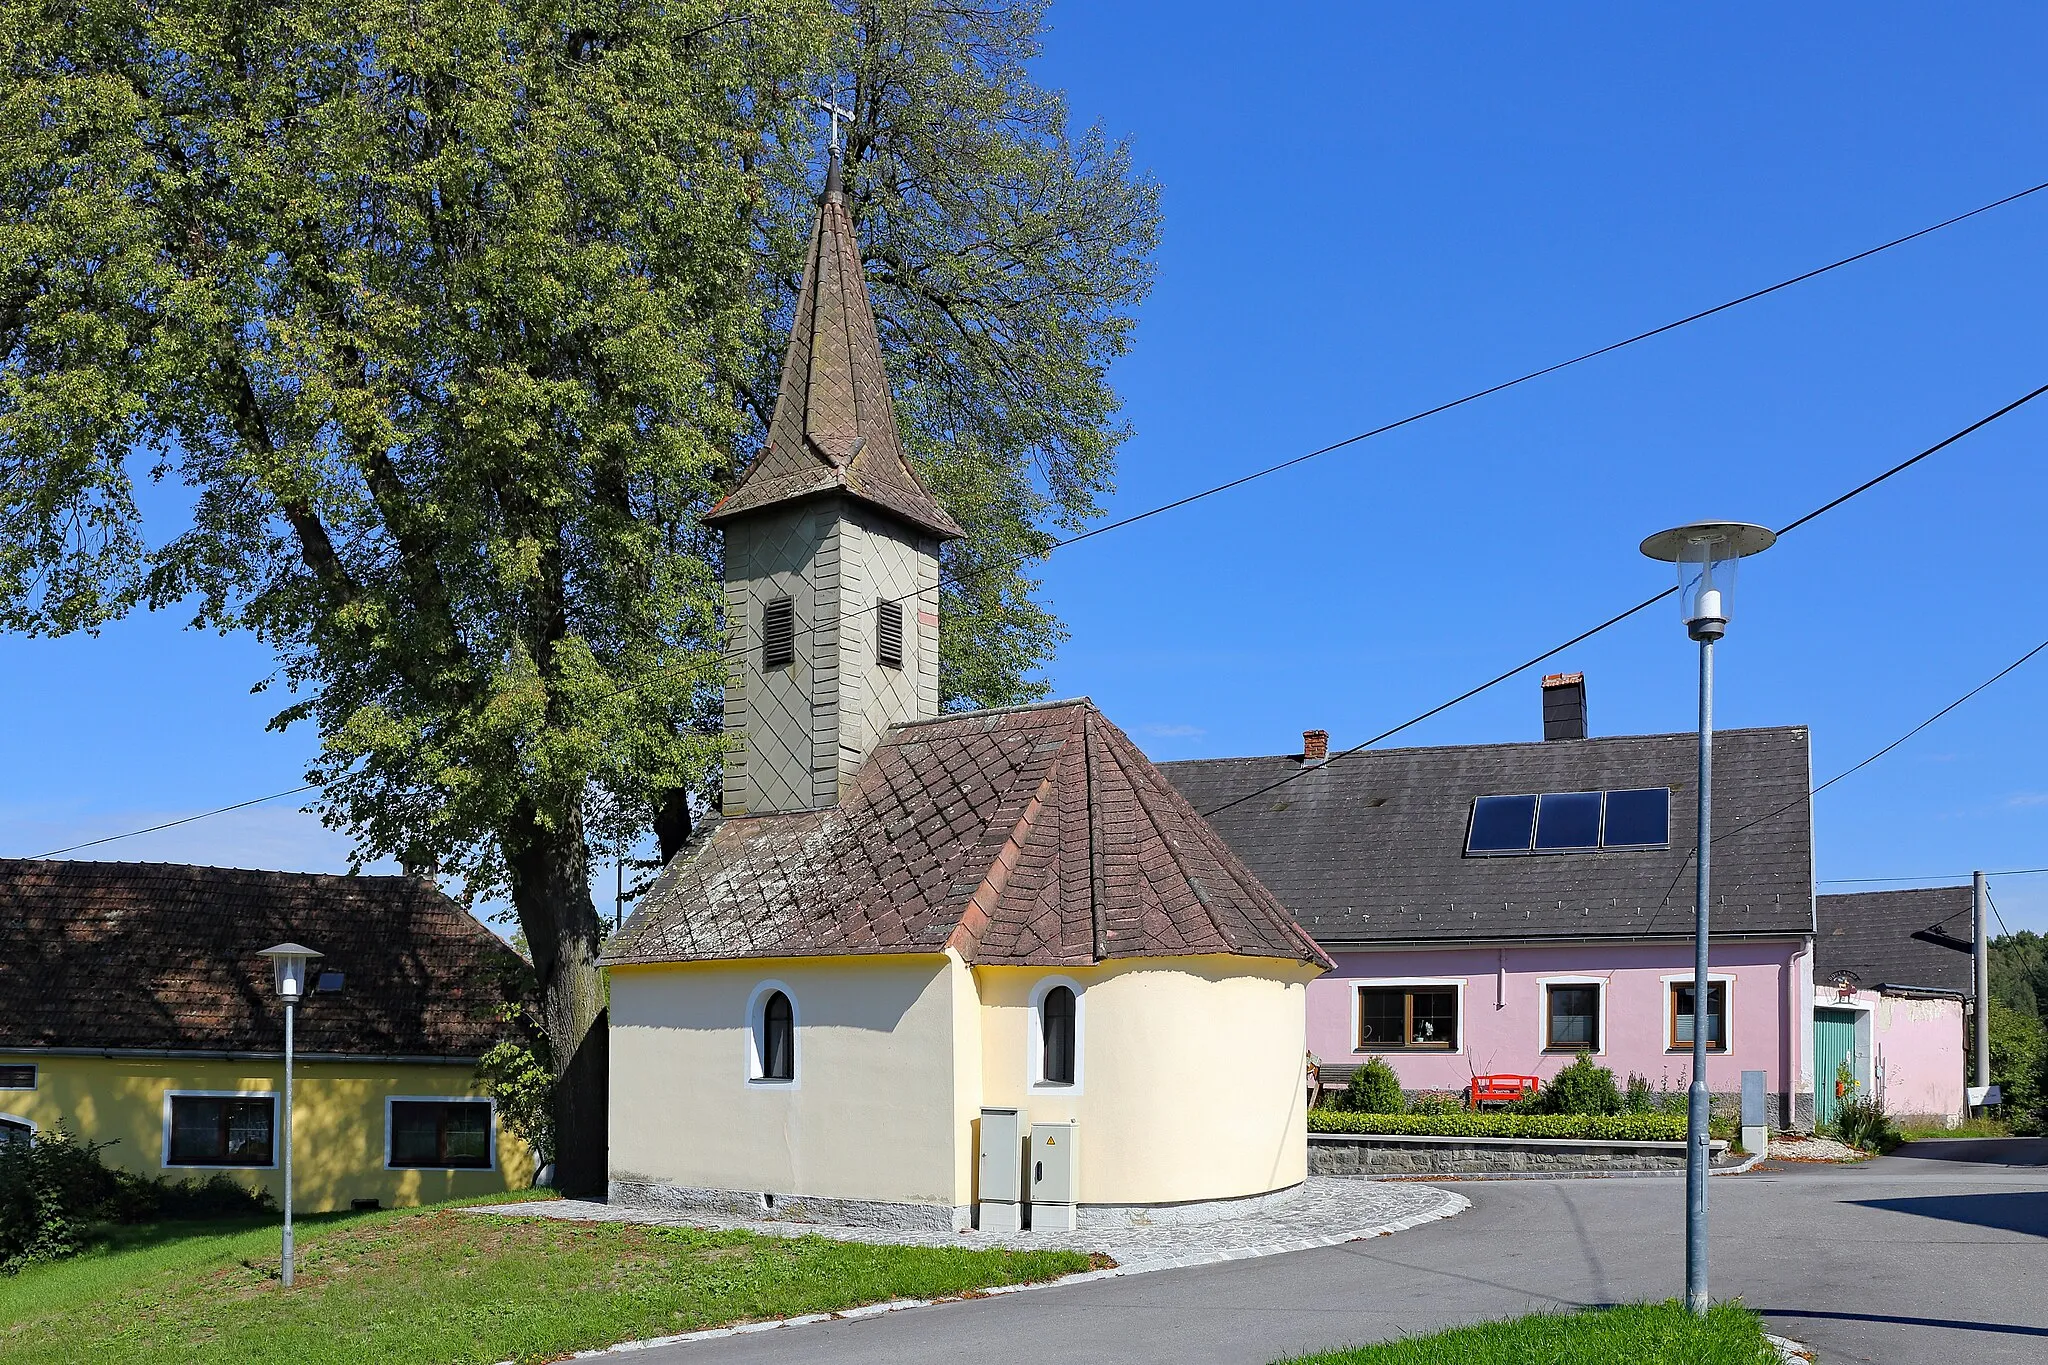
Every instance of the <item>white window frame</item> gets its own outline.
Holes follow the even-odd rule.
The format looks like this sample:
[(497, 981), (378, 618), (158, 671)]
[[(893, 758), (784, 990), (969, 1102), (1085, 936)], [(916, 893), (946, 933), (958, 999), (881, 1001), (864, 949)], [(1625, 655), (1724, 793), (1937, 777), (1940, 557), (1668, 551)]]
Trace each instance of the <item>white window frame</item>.
[[(162, 1100), (162, 1125), (160, 1165), (163, 1169), (198, 1170), (264, 1170), (277, 1168), (282, 1113), (279, 1093), (274, 1090), (203, 1090), (178, 1089), (165, 1091)], [(270, 1161), (264, 1163), (239, 1164), (225, 1163), (174, 1163), (171, 1158), (173, 1100), (180, 1098), (267, 1099), (271, 1102), (272, 1116)]]
[(1592, 986), (1598, 991), (1596, 1025), (1598, 1046), (1591, 1050), (1591, 1055), (1605, 1057), (1608, 1053), (1608, 1000), (1611, 984), (1609, 978), (1587, 975), (1557, 975), (1537, 978), (1536, 983), (1538, 989), (1537, 1038), (1539, 1053), (1550, 1055), (1575, 1054), (1582, 1049), (1557, 1047), (1549, 1043), (1549, 989), (1553, 986)]
[[(1691, 1042), (1681, 1044), (1676, 1038), (1675, 1017), (1671, 996), (1673, 985), (1692, 986), (1696, 979), (1692, 972), (1661, 976), (1662, 994), (1660, 1005), (1663, 1020), (1661, 1027), (1666, 1035), (1666, 1053), (1671, 1054), (1691, 1055)], [(1724, 1046), (1718, 1049), (1708, 1047), (1708, 1056), (1730, 1056), (1735, 1050), (1734, 1025), (1734, 986), (1737, 978), (1731, 973), (1709, 972), (1708, 984), (1724, 984)]]
[[(748, 1000), (746, 1017), (747, 1049), (746, 1084), (748, 1088), (787, 1091), (799, 1090), (802, 1074), (802, 1043), (801, 1004), (797, 993), (782, 981), (770, 979), (757, 984)], [(787, 1079), (771, 1078), (764, 1075), (765, 1009), (771, 993), (779, 991), (788, 998), (791, 1008), (791, 1076)]]
[(25, 1116), (7, 1112), (0, 1112), (0, 1121), (23, 1125), (29, 1130), (29, 1135), (32, 1142), (38, 1135), (40, 1131), (39, 1126), (35, 1121)]
[[(1056, 975), (1043, 978), (1034, 985), (1029, 998), (1026, 1046), (1027, 1094), (1052, 1096), (1078, 1096), (1084, 1093), (1086, 1045), (1086, 992), (1081, 983), (1069, 977)], [(1070, 1083), (1049, 1082), (1044, 1079), (1043, 1002), (1052, 989), (1062, 986), (1072, 991), (1075, 999), (1074, 1032), (1074, 1080)]]
[[(1461, 1056), (1465, 1055), (1467, 1017), (1465, 1003), (1466, 986), (1469, 978), (1429, 977), (1419, 978), (1350, 978), (1350, 1021), (1349, 1044), (1352, 1056), (1366, 1057), (1399, 1054)], [(1453, 1048), (1445, 1049), (1400, 1047), (1367, 1049), (1359, 1046), (1362, 990), (1370, 988), (1409, 988), (1414, 987), (1453, 988), (1456, 996), (1457, 1034)]]
[[(499, 1137), (498, 1114), (495, 1098), (483, 1095), (440, 1095), (386, 1095), (384, 1102), (384, 1128), (383, 1167), (389, 1171), (466, 1172), (495, 1172), (498, 1168), (497, 1160)], [(394, 1123), (393, 1106), (399, 1102), (418, 1103), (483, 1103), (489, 1105), (489, 1163), (485, 1166), (449, 1166), (412, 1164), (394, 1165), (392, 1158)]]

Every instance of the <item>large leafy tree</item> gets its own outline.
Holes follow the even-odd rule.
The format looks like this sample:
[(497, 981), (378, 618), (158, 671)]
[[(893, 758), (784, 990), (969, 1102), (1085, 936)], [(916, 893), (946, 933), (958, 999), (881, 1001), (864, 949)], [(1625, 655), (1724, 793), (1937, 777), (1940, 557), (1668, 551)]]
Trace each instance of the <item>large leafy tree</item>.
[[(1024, 78), (1043, 10), (1037, 3), (831, 5), (764, 0), (206, 0), (0, 0), (0, 624), (36, 633), (90, 629), (138, 605), (185, 607), (197, 626), (254, 631), (274, 649), (285, 699), (273, 725), (315, 724), (322, 811), (370, 857), (393, 856), (511, 900), (539, 979), (538, 1019), (555, 1061), (558, 1172), (567, 1188), (601, 1184), (604, 1077), (590, 848), (652, 828), (671, 853), (717, 766), (712, 704), (721, 675), (717, 545), (697, 521), (760, 435), (816, 176), (806, 94), (853, 73), (852, 178), (910, 443), (971, 538), (956, 550), (945, 646), (951, 699), (1016, 700), (1058, 638), (1024, 568), (1056, 527), (1088, 516), (1122, 434), (1102, 368), (1125, 344), (1157, 221), (1152, 191), (1098, 135), (1069, 138), (1061, 105)], [(167, 537), (144, 532), (134, 488), (150, 476), (188, 487), (192, 519)]]

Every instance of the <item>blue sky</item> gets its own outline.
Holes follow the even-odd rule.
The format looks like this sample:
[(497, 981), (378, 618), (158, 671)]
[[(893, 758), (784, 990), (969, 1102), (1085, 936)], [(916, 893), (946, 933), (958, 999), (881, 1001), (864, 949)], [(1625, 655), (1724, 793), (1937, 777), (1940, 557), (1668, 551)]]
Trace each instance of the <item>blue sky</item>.
[[(2048, 13), (2029, 7), (1391, 7), (1152, 5), (1057, 3), (1040, 79), (1067, 90), (1077, 120), (1127, 134), (1165, 192), (1159, 284), (1117, 378), (1134, 429), (1109, 511), (1123, 515), (1671, 319), (2048, 178), (2039, 65)], [(1352, 744), (1598, 621), (1667, 581), (1635, 548), (1648, 531), (1706, 515), (1780, 524), (2048, 380), (2048, 193), (1763, 301), (1053, 556), (1045, 592), (1073, 633), (1049, 674), (1056, 694), (1090, 694), (1156, 758), (1293, 751), (1309, 726)], [(2048, 398), (1813, 524), (1749, 566), (1720, 672), (1723, 724), (1810, 724), (1818, 780), (1852, 765), (2048, 636), (2040, 526), (2048, 506)], [(161, 615), (60, 642), (0, 638), (0, 696), (20, 722), (0, 737), (0, 854), (25, 854), (295, 785), (314, 736), (263, 732), (273, 702), (247, 694), (268, 663), (250, 641), (191, 634)], [(1822, 878), (1937, 875), (2048, 865), (2048, 654), (1817, 801), (1817, 851)], [(1692, 724), (1694, 657), (1673, 612), (1657, 608), (1549, 664), (1587, 672), (1595, 733), (1683, 730)], [(342, 867), (347, 843), (285, 802), (106, 847), (101, 855), (311, 868)], [(1535, 739), (1539, 701), (1533, 672), (1408, 733), (1402, 743)], [(2007, 923), (2048, 930), (2048, 876), (1993, 883)]]

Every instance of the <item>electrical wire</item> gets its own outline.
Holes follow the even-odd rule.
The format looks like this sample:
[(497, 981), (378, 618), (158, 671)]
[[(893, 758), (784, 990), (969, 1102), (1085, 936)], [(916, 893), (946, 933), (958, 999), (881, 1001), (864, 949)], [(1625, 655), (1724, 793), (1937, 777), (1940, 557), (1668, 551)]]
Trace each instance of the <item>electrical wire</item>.
[[(1569, 640), (1503, 672), (1457, 696), (1363, 742), (1331, 755), (1324, 766), (1362, 751), (1499, 684), (1541, 662), (1633, 616), (1676, 591), (1674, 586), (1613, 616)], [(1949, 446), (2047, 393), (2048, 385), (2043, 385), (2012, 401), (1786, 525), (1777, 534), (1782, 538)], [(1317, 769), (1304, 766), (1269, 784), (1201, 813), (1207, 818), (1282, 787)], [(2046, 642), (1978, 688), (1977, 692), (2048, 646)], [(1947, 710), (1923, 723), (1928, 725)], [(1951, 710), (1968, 696), (1945, 709)]]
[(63, 854), (106, 843), (172, 828), (215, 816), (314, 790), (320, 785), (309, 783), (292, 789), (244, 801), (143, 828), (94, 839), (35, 855), (39, 859), (53, 858)]
[[(1913, 876), (1817, 879), (1816, 885), (1871, 884), (1890, 884), (1914, 882), (1950, 882), (1973, 876), (1971, 872)], [(1984, 876), (1989, 877), (2032, 875), (2048, 873), (2048, 867), (1985, 871)]]

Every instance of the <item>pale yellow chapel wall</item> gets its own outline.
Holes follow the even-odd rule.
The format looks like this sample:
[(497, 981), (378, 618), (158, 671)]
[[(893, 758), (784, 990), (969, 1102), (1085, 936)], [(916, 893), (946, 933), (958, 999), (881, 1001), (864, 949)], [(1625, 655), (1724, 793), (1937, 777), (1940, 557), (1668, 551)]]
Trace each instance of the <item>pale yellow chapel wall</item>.
[[(1295, 1185), (1306, 1176), (1305, 985), (1318, 971), (1299, 962), (1220, 955), (1135, 959), (1079, 968), (976, 967), (983, 1012), (983, 1104), (1021, 1107), (1031, 1121), (1079, 1120), (1080, 1202), (1087, 1204), (1154, 1204), (1248, 1196)], [(1071, 1090), (1032, 1085), (1034, 998), (1053, 979), (1080, 986), (1077, 1079)]]
[[(955, 1056), (956, 995), (972, 986), (955, 957), (932, 954), (770, 959), (618, 966), (610, 969), (610, 1174), (616, 1180), (706, 1189), (951, 1206), (964, 1205), (969, 1128), (960, 1115), (977, 1100), (956, 1093), (967, 1077)], [(788, 992), (796, 1009), (795, 1083), (765, 1083), (753, 1078), (753, 1030), (748, 1011), (760, 988), (772, 981)]]

